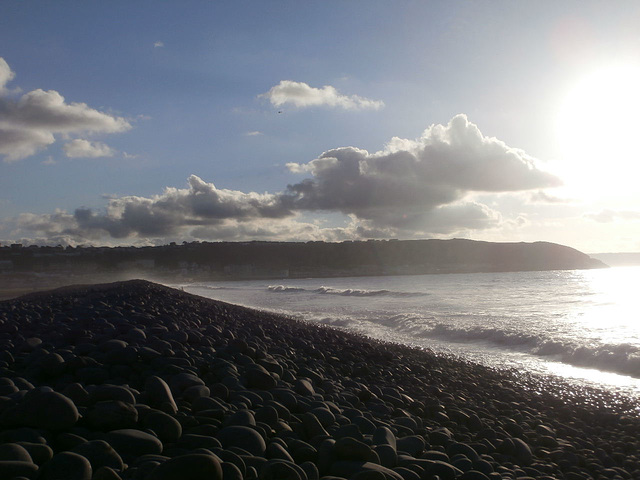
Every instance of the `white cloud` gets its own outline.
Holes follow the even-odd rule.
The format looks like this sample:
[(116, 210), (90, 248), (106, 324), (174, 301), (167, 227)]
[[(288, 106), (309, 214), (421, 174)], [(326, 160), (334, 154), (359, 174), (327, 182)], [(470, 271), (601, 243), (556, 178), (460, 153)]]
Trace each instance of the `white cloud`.
[[(105, 212), (78, 207), (73, 213), (57, 212), (51, 215), (26, 215), (19, 218), (21, 228), (40, 237), (47, 236), (76, 238), (80, 244), (97, 238), (128, 239), (135, 242), (174, 237), (194, 239), (332, 239), (384, 237), (408, 238), (454, 234), (468, 236), (470, 232), (494, 229), (509, 222), (497, 209), (472, 199), (480, 191), (490, 204), (490, 195), (540, 189), (559, 185), (559, 179), (537, 168), (534, 159), (494, 138), (485, 137), (464, 115), (457, 115), (446, 125), (432, 125), (416, 140), (393, 138), (383, 151), (372, 153), (353, 147), (334, 148), (306, 164), (287, 164), (288, 170), (308, 177), (278, 193), (247, 193), (219, 188), (195, 175), (189, 176), (187, 188), (166, 188), (161, 194), (148, 197), (132, 196), (110, 197)], [(300, 220), (302, 214), (342, 213), (351, 219), (349, 226), (326, 228)]]
[(384, 102), (365, 98), (357, 95), (341, 95), (334, 87), (326, 85), (321, 88), (312, 87), (305, 83), (288, 80), (282, 80), (279, 84), (274, 86), (266, 93), (259, 95), (259, 97), (268, 99), (274, 107), (278, 107), (289, 104), (299, 108), (318, 106), (338, 107), (350, 110), (369, 109), (377, 110), (384, 106)]
[(155, 42), (154, 43), (154, 48), (161, 48), (165, 46), (163, 42), (161, 41), (157, 41)]
[(456, 217), (460, 227), (467, 225), (478, 229), (478, 219), (491, 220), (492, 216), (489, 211), (468, 205), (464, 208), (468, 215), (451, 215), (437, 215), (443, 206), (459, 205), (466, 195), (473, 192), (512, 192), (556, 186), (561, 183), (558, 178), (537, 168), (533, 159), (520, 150), (512, 148), (497, 139), (483, 136), (479, 129), (463, 115), (457, 115), (446, 125), (431, 125), (418, 140), (393, 138), (384, 150), (374, 153), (353, 147), (344, 147), (328, 151), (307, 164), (287, 164), (289, 170), (296, 173), (310, 172), (313, 177), (288, 186), (286, 194), (289, 207), (294, 210), (315, 210), (338, 211), (372, 221), (379, 227), (412, 225), (415, 229), (422, 225), (437, 229), (436, 220), (444, 227)]
[[(4, 160), (9, 162), (23, 159), (56, 142), (55, 135), (69, 135), (89, 132), (94, 133), (119, 133), (130, 129), (131, 125), (126, 119), (95, 110), (84, 103), (67, 103), (62, 95), (56, 91), (37, 89), (29, 92), (16, 99), (5, 97), (6, 90), (0, 90), (0, 155), (4, 155)], [(0, 85), (3, 77), (7, 81), (13, 76), (2, 72), (3, 65), (0, 61)]]
[(15, 77), (15, 73), (11, 69), (8, 64), (4, 59), (5, 58), (0, 57), (0, 94), (3, 94), (6, 90), (6, 85)]
[(260, 136), (265, 135), (262, 132), (258, 131), (250, 131), (245, 133), (245, 136)]
[(63, 149), (67, 157), (72, 158), (87, 158), (110, 157), (116, 153), (112, 148), (105, 144), (100, 142), (92, 142), (82, 139), (75, 139), (64, 145)]

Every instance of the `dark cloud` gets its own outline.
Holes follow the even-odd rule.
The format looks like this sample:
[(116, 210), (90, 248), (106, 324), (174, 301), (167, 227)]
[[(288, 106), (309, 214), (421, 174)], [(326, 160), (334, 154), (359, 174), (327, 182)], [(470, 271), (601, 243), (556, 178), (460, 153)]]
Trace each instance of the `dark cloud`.
[[(22, 228), (44, 235), (71, 235), (84, 240), (100, 237), (146, 239), (176, 237), (195, 239), (316, 239), (335, 240), (349, 238), (435, 236), (498, 227), (504, 221), (498, 211), (470, 199), (479, 192), (492, 193), (523, 191), (559, 185), (559, 179), (537, 168), (532, 158), (494, 138), (485, 137), (464, 115), (457, 115), (446, 125), (431, 125), (418, 140), (393, 139), (381, 152), (372, 153), (353, 147), (333, 149), (307, 164), (288, 164), (290, 171), (309, 174), (309, 178), (288, 186), (283, 192), (258, 194), (218, 188), (194, 175), (189, 177), (187, 188), (166, 188), (162, 194), (151, 197), (130, 196), (110, 198), (105, 212), (79, 208), (72, 215), (61, 212), (48, 216), (29, 215), (21, 217)], [(350, 224), (342, 227), (323, 227), (301, 219), (300, 215), (310, 212), (342, 213), (350, 217)]]

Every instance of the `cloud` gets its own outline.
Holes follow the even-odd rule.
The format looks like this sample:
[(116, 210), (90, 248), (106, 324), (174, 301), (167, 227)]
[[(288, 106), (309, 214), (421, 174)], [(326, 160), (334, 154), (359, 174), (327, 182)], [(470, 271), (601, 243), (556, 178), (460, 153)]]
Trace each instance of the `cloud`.
[(135, 196), (128, 196), (110, 199), (105, 213), (101, 213), (85, 208), (77, 208), (73, 214), (58, 212), (51, 216), (44, 215), (36, 216), (29, 214), (19, 217), (19, 223), (21, 227), (44, 234), (68, 234), (87, 239), (96, 238), (105, 235), (115, 238), (164, 236), (180, 233), (195, 227), (220, 226), (226, 221), (245, 222), (261, 219), (267, 220), (287, 217), (293, 215), (280, 201), (277, 195), (239, 192), (233, 190), (217, 189), (213, 183), (208, 183), (192, 174), (188, 180), (189, 188), (181, 189), (169, 187), (161, 194), (150, 198)]
[(325, 106), (350, 110), (371, 109), (378, 110), (384, 106), (384, 102), (376, 100), (372, 100), (356, 95), (347, 96), (339, 94), (337, 90), (333, 87), (328, 85), (321, 88), (312, 87), (305, 83), (288, 80), (282, 80), (279, 84), (274, 86), (267, 92), (259, 95), (259, 97), (268, 99), (274, 107), (279, 107), (285, 105), (292, 105), (299, 108), (317, 106)]
[(564, 198), (557, 197), (549, 194), (547, 192), (540, 190), (541, 191), (533, 192), (530, 196), (530, 201), (534, 203), (564, 204), (571, 203), (571, 200)]
[[(195, 175), (189, 176), (186, 188), (167, 187), (161, 194), (148, 197), (134, 196), (110, 197), (104, 212), (80, 207), (72, 213), (60, 212), (49, 215), (26, 215), (19, 217), (20, 229), (42, 236), (74, 238), (81, 244), (99, 238), (124, 239), (137, 242), (160, 238), (207, 239), (317, 239), (334, 240), (350, 238), (409, 238), (456, 234), (468, 236), (469, 232), (496, 228), (507, 223), (499, 211), (472, 199), (479, 192), (486, 194), (535, 190), (560, 185), (559, 179), (539, 169), (534, 159), (496, 139), (484, 136), (464, 115), (457, 115), (446, 125), (432, 125), (416, 140), (393, 138), (382, 151), (371, 153), (353, 146), (334, 149), (305, 164), (288, 163), (289, 170), (307, 177), (277, 193), (249, 193), (219, 188)], [(301, 218), (318, 213), (345, 214), (349, 220), (348, 226), (324, 227), (306, 222)]]
[(618, 210), (604, 209), (599, 212), (585, 214), (585, 217), (594, 221), (601, 223), (609, 223), (613, 222), (617, 220), (629, 221), (633, 221), (640, 220), (640, 211), (624, 211)]
[[(16, 99), (6, 97), (6, 90), (0, 90), (0, 155), (4, 155), (4, 160), (9, 162), (23, 159), (52, 144), (56, 141), (55, 135), (64, 135), (92, 133), (120, 133), (130, 129), (131, 125), (126, 119), (95, 110), (84, 103), (67, 103), (61, 94), (53, 90), (46, 91), (38, 89), (29, 92)], [(8, 80), (13, 76), (2, 73), (4, 60), (0, 58), (0, 85), (3, 77)]]
[(92, 142), (82, 139), (75, 139), (68, 143), (63, 147), (66, 156), (70, 158), (87, 158), (110, 157), (116, 153), (112, 148), (105, 144), (100, 142)]
[[(558, 178), (537, 168), (533, 159), (520, 150), (512, 148), (497, 139), (483, 136), (479, 129), (463, 115), (457, 115), (446, 125), (431, 125), (418, 140), (393, 138), (384, 150), (374, 153), (353, 147), (345, 147), (328, 151), (307, 164), (288, 164), (288, 168), (295, 173), (309, 172), (313, 177), (287, 187), (285, 194), (289, 207), (294, 210), (314, 210), (337, 211), (373, 221), (375, 225), (396, 227), (406, 224), (435, 226), (438, 209), (446, 205), (459, 205), (466, 195), (472, 192), (512, 192), (556, 186), (561, 183)], [(461, 226), (471, 218), (453, 215), (447, 219), (459, 218)], [(474, 213), (482, 216), (482, 212), (475, 208)]]
[(15, 77), (15, 73), (11, 69), (8, 64), (4, 59), (5, 58), (0, 57), (0, 94), (6, 93), (6, 85)]
[(163, 42), (161, 41), (157, 41), (155, 42), (154, 43), (154, 48), (161, 48), (165, 46)]
[(265, 134), (259, 131), (250, 131), (245, 133), (245, 136), (261, 136)]

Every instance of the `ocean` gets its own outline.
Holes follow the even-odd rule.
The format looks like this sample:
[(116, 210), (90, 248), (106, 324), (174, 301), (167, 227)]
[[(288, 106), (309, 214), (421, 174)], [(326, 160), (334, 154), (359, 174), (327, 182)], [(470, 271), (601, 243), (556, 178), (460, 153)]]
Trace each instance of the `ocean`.
[(459, 274), (235, 281), (179, 284), (187, 292), (240, 305), (284, 314), (312, 323), (328, 325), (386, 341), (411, 345), (450, 355), (492, 367), (560, 377), (573, 384), (599, 387), (616, 393), (640, 398), (640, 314), (638, 310), (640, 267), (616, 267), (611, 269), (560, 271)]

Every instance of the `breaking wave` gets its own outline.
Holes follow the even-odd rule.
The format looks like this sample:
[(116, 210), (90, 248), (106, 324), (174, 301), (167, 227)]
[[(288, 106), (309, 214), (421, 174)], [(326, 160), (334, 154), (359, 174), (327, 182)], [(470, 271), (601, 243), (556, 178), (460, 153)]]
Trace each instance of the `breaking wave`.
[(276, 292), (295, 293), (300, 292), (327, 295), (354, 296), (355, 297), (375, 297), (379, 296), (400, 297), (408, 297), (423, 296), (428, 294), (415, 292), (399, 292), (387, 290), (378, 290), (356, 289), (342, 289), (324, 286), (314, 289), (307, 289), (299, 287), (293, 287), (282, 285), (271, 285), (266, 288), (272, 292)]
[(597, 344), (581, 345), (567, 341), (555, 340), (534, 334), (514, 332), (493, 328), (475, 327), (466, 329), (458, 328), (440, 323), (429, 326), (423, 324), (419, 326), (410, 322), (402, 322), (396, 325), (398, 330), (424, 337), (458, 343), (482, 343), (502, 349), (518, 351), (553, 361), (558, 361), (572, 366), (590, 368), (640, 378), (640, 347), (629, 344)]

